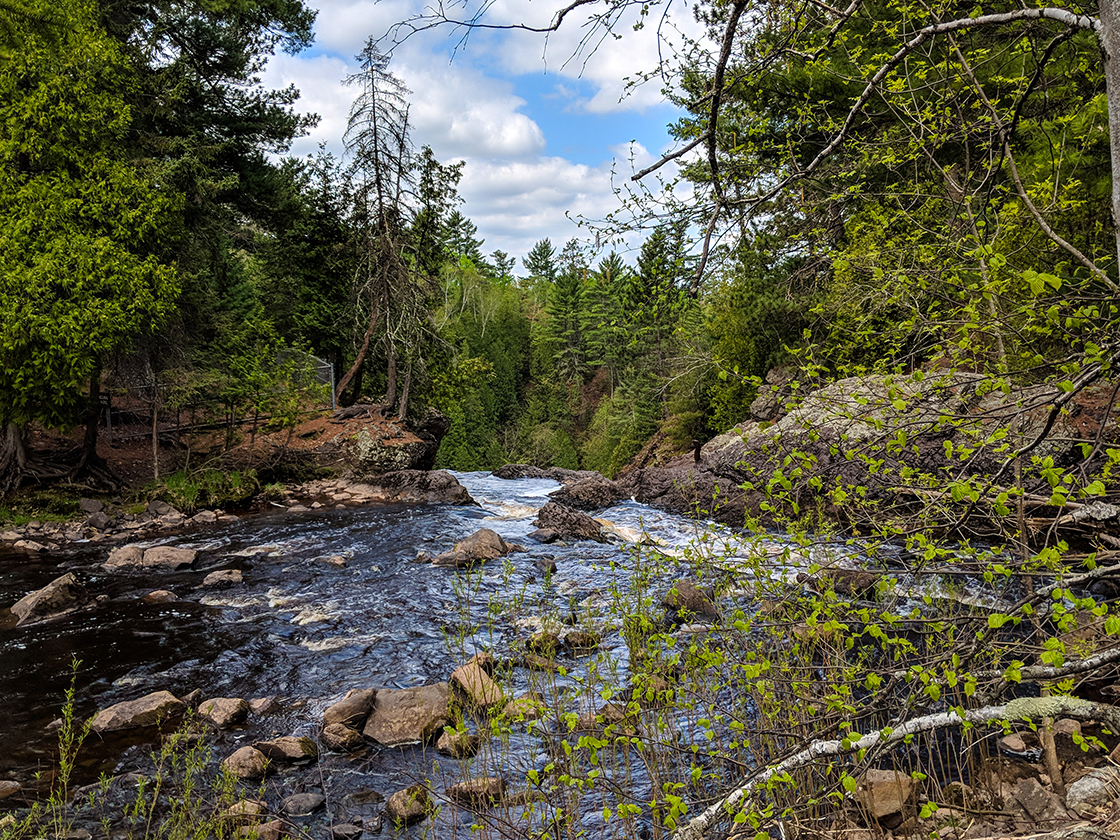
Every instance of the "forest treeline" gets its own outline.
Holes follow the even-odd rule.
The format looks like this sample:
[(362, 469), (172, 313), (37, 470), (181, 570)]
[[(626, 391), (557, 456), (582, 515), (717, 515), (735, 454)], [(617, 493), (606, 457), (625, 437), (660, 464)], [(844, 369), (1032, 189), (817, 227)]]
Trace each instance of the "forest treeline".
[(96, 423), (76, 464), (39, 464), (22, 443), (29, 424), (68, 429), (96, 416), (100, 387), (146, 387), (163, 408), (205, 404), (225, 413), (293, 417), (315, 389), (289, 350), (304, 350), (334, 365), (340, 403), (374, 402), (389, 416), (418, 417), (433, 406), (453, 421), (436, 463), (454, 469), (489, 469), (511, 460), (616, 473), (660, 430), (681, 450), (744, 419), (767, 370), (788, 362), (803, 380), (871, 370), (910, 371), (937, 366), (987, 371), (1025, 381), (1073, 381), (1086, 366), (1110, 366), (1117, 286), (1105, 72), (1091, 30), (1054, 19), (997, 20), (987, 29), (979, 9), (945, 37), (915, 36), (925, 22), (955, 15), (893, 0), (859, 4), (840, 22), (824, 7), (752, 17), (746, 2), (701, 4), (697, 11), (725, 52), (695, 48), (675, 71), (673, 96), (685, 115), (671, 129), (681, 145), (679, 188), (639, 211), (639, 247), (623, 253), (542, 239), (527, 254), (488, 253), (456, 191), (463, 164), (441, 162), (411, 135), (408, 92), (372, 38), (358, 58), (344, 156), (285, 157), (289, 144), (314, 121), (296, 110), (296, 90), (266, 91), (255, 75), (274, 50), (297, 52), (311, 44), (314, 12), (298, 0), (247, 0), (238, 4), (160, 0), (23, 0), (0, 4), (0, 423), (0, 489), (93, 466)]

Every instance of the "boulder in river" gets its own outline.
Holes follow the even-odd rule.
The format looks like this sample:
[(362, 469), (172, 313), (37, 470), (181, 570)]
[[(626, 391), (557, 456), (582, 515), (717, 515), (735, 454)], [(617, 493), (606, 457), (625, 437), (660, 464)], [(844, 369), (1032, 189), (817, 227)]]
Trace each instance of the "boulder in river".
[(572, 508), (585, 511), (599, 510), (613, 506), (628, 497), (612, 481), (596, 473), (569, 483), (549, 495), (552, 500)]
[(243, 722), (247, 719), (250, 710), (247, 702), (240, 698), (212, 698), (201, 703), (197, 708), (198, 714), (220, 728), (227, 728)]
[(447, 568), (468, 568), (477, 562), (499, 558), (521, 547), (505, 542), (494, 530), (484, 528), (456, 543), (452, 550), (439, 555), (432, 560), (432, 565)]
[(484, 709), (489, 709), (505, 703), (506, 698), (501, 689), (490, 676), (477, 659), (473, 658), (455, 670), (451, 676), (451, 682), (471, 706)]
[(550, 529), (565, 537), (581, 540), (592, 540), (598, 542), (607, 542), (601, 524), (586, 514), (551, 500), (539, 510), (537, 518), (533, 523), (538, 529)]
[(192, 566), (198, 553), (193, 549), (164, 545), (143, 549), (135, 545), (126, 545), (115, 548), (111, 551), (105, 566), (111, 569), (124, 568), (145, 568), (175, 570)]
[(185, 703), (167, 691), (157, 691), (140, 698), (115, 704), (98, 712), (91, 723), (91, 731), (97, 734), (101, 734), (159, 726), (178, 719), (186, 712), (187, 707)]
[(221, 768), (237, 778), (251, 780), (263, 779), (269, 768), (269, 762), (267, 757), (253, 746), (243, 746), (221, 762)]
[(479, 777), (455, 784), (447, 788), (448, 798), (462, 806), (470, 808), (482, 807), (500, 802), (505, 792), (506, 784), (503, 779), (496, 777)]
[(450, 721), (450, 686), (445, 682), (400, 690), (382, 689), (377, 692), (373, 708), (363, 730), (365, 737), (387, 746), (398, 746), (417, 743), (429, 744)]
[(285, 736), (254, 744), (255, 748), (265, 755), (269, 760), (290, 763), (299, 763), (318, 759), (318, 748), (313, 740), (305, 736)]
[(352, 487), (353, 492), (368, 497), (371, 501), (438, 504), (473, 505), (477, 504), (464, 487), (449, 472), (406, 469), (368, 477)]
[(76, 578), (72, 572), (57, 578), (46, 586), (27, 595), (12, 606), (11, 611), (17, 618), (16, 626), (42, 620), (65, 613), (78, 608), (89, 602), (90, 596), (86, 589)]
[(668, 619), (677, 624), (686, 624), (695, 619), (718, 620), (719, 613), (712, 600), (711, 595), (698, 587), (689, 579), (682, 579), (673, 584), (671, 588), (662, 595), (660, 603), (665, 608)]
[(342, 723), (332, 723), (323, 728), (321, 735), (322, 740), (327, 748), (336, 752), (351, 753), (363, 749), (367, 743), (361, 733)]
[(391, 820), (395, 827), (404, 827), (425, 819), (432, 810), (432, 805), (428, 791), (423, 785), (417, 784), (401, 790), (397, 791), (390, 796), (385, 806), (385, 814)]
[(326, 709), (323, 714), (323, 723), (324, 729), (334, 724), (343, 724), (349, 727), (362, 728), (373, 706), (376, 695), (376, 689), (368, 688), (366, 689), (355, 689), (348, 691), (344, 698)]

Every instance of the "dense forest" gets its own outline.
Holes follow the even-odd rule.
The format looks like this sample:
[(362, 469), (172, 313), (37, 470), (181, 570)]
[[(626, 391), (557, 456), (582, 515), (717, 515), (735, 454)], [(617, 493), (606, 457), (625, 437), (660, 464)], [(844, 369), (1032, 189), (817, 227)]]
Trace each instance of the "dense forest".
[(314, 12), (297, 0), (249, 0), (243, 3), (86, 0), (57, 4), (29, 0), (1, 5), (0, 112), (5, 127), (0, 154), (0, 491), (29, 478), (94, 470), (95, 422), (77, 464), (39, 464), (22, 443), (29, 425), (72, 429), (96, 414), (101, 389), (150, 387), (165, 409), (206, 404), (216, 413), (295, 416), (312, 386), (290, 350), (304, 350), (333, 364), (340, 404), (373, 403), (388, 416), (419, 417), (431, 406), (452, 420), (436, 464), (457, 470), (488, 469), (513, 461), (617, 473), (657, 434), (678, 452), (745, 419), (766, 373), (783, 364), (807, 377), (942, 367), (987, 371), (1025, 381), (1074, 380), (1089, 366), (1108, 371), (1117, 287), (1105, 70), (1092, 25), (993, 6), (966, 16), (898, 2), (856, 4), (842, 17), (820, 3), (781, 9), (718, 1), (697, 8), (722, 52), (698, 45), (674, 71), (672, 96), (686, 115), (674, 127), (682, 188), (636, 208), (641, 246), (626, 255), (542, 239), (525, 255), (488, 252), (456, 191), (463, 164), (443, 164), (411, 135), (408, 93), (373, 38), (358, 58), (345, 156), (284, 157), (311, 118), (297, 113), (295, 90), (265, 91), (254, 75), (275, 50), (299, 51), (311, 43)]

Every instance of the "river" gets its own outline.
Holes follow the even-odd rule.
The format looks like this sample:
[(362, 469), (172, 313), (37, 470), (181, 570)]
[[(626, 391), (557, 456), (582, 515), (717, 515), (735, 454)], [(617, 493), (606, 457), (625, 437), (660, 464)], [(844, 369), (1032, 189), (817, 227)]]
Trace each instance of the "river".
[[(628, 652), (611, 617), (633, 593), (636, 542), (656, 543), (660, 556), (680, 556), (680, 570), (659, 568), (664, 579), (688, 575), (687, 547), (717, 538), (722, 555), (735, 556), (734, 533), (627, 501), (598, 515), (619, 537), (610, 544), (539, 545), (528, 538), (535, 514), (558, 484), (544, 479), (500, 480), (482, 472), (457, 475), (480, 506), (377, 506), (292, 513), (282, 510), (157, 540), (199, 550), (199, 558), (191, 570), (142, 576), (100, 569), (110, 546), (77, 544), (55, 554), (0, 553), (0, 604), (7, 606), (68, 570), (76, 571), (98, 601), (95, 606), (59, 619), (0, 632), (0, 775), (35, 788), (34, 772), (53, 763), (56, 739), (48, 727), (58, 716), (76, 657), (76, 713), (83, 718), (108, 705), (165, 688), (180, 697), (199, 688), (204, 697), (278, 697), (280, 711), (213, 737), (217, 759), (243, 744), (278, 735), (316, 735), (323, 709), (353, 687), (411, 687), (449, 679), (450, 672), (479, 650), (510, 657), (545, 616), (594, 625), (605, 634), (601, 652), (590, 661), (625, 676)], [(324, 819), (372, 819), (375, 800), (419, 778), (431, 783), (479, 772), (481, 762), (523, 787), (525, 774), (549, 761), (539, 739), (519, 736), (483, 753), (473, 768), (417, 750), (374, 750), (360, 762), (336, 755), (325, 758), (314, 772), (273, 778), (276, 797), (298, 789), (331, 787), (335, 805)], [(416, 561), (421, 552), (434, 556), (483, 526), (527, 549), (465, 574)], [(148, 747), (86, 744), (78, 782), (144, 768)], [(547, 676), (548, 691), (575, 704), (595, 701), (597, 679), (579, 659), (564, 661), (566, 673)], [(241, 569), (244, 582), (226, 589), (197, 589), (206, 574), (217, 569)], [(503, 688), (513, 697), (527, 690), (534, 676), (516, 667)], [(470, 816), (442, 814), (435, 833), (453, 833), (470, 824)], [(140, 596), (158, 587), (178, 594), (176, 603), (148, 604)], [(649, 780), (639, 771), (629, 781), (639, 799), (649, 797)], [(602, 830), (600, 815), (583, 826), (594, 835)]]

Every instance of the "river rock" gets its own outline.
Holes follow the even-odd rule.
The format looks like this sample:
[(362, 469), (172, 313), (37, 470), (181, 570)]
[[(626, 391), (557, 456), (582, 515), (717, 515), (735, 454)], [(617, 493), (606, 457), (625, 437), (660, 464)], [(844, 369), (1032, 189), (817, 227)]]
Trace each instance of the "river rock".
[(105, 566), (111, 569), (124, 568), (145, 568), (175, 570), (191, 566), (194, 562), (197, 555), (196, 550), (165, 545), (149, 548), (145, 550), (135, 545), (125, 545), (112, 550)]
[(170, 591), (161, 589), (159, 590), (154, 590), (142, 596), (141, 599), (144, 603), (159, 604), (171, 603), (179, 600), (177, 595)]
[(240, 800), (227, 808), (218, 815), (221, 820), (244, 825), (258, 824), (267, 812), (267, 806), (265, 802), (258, 800)]
[(285, 736), (254, 744), (255, 748), (271, 760), (289, 763), (297, 763), (318, 759), (318, 749), (314, 741), (309, 737)]
[(10, 780), (0, 780), (0, 800), (8, 798), (21, 790), (21, 786), (18, 782)]
[(447, 788), (446, 792), (449, 799), (464, 807), (475, 808), (495, 804), (501, 800), (505, 792), (506, 784), (504, 780), (498, 777), (480, 777), (455, 784)]
[(393, 823), (395, 827), (404, 827), (423, 820), (427, 817), (432, 808), (430, 797), (427, 788), (418, 784), (396, 792), (390, 796), (385, 806), (385, 814)]
[(324, 806), (327, 798), (319, 793), (303, 792), (285, 798), (281, 804), (281, 810), (286, 814), (293, 817), (308, 816)]
[(210, 524), (216, 522), (218, 518), (217, 514), (213, 511), (209, 510), (202, 510), (190, 518), (190, 522), (197, 524)]
[(859, 782), (856, 794), (857, 801), (866, 813), (884, 827), (898, 827), (912, 809), (916, 788), (913, 780), (908, 774), (891, 770), (872, 769), (867, 771)]
[(235, 569), (228, 569), (224, 570), (218, 570), (208, 574), (197, 588), (217, 588), (241, 584), (243, 581), (243, 574), (241, 570)]
[(1082, 818), (1092, 819), (1108, 811), (1120, 796), (1120, 768), (1104, 766), (1091, 771), (1067, 787), (1066, 807)]
[(104, 505), (102, 501), (83, 497), (78, 499), (78, 506), (80, 510), (88, 515), (99, 512), (103, 509)]
[(461, 693), (469, 704), (477, 708), (488, 709), (503, 703), (506, 699), (501, 689), (477, 661), (473, 659), (454, 671), (451, 676), (451, 682)]
[(481, 740), (479, 736), (463, 730), (455, 730), (445, 729), (436, 742), (436, 751), (440, 754), (455, 758), (464, 758), (473, 756), (480, 746)]
[(600, 643), (600, 637), (596, 632), (576, 628), (566, 634), (564, 641), (573, 652), (578, 653), (585, 653), (596, 649)]
[(7, 542), (14, 542), (20, 540), (23, 536), (19, 531), (9, 530), (0, 533), (0, 540)]
[[(551, 544), (559, 540), (561, 536), (559, 532), (550, 528), (537, 528), (528, 534), (528, 537), (541, 544)], [(555, 564), (552, 565), (554, 570)]]
[(685, 624), (696, 619), (718, 620), (719, 613), (712, 600), (710, 593), (700, 588), (690, 580), (682, 579), (673, 584), (671, 588), (662, 594), (660, 602), (670, 620), (678, 625)]
[(552, 500), (578, 510), (588, 511), (605, 509), (614, 505), (627, 498), (612, 481), (597, 473), (589, 477), (576, 480), (549, 494)]
[(47, 546), (37, 541), (28, 539), (21, 539), (13, 544), (13, 549), (19, 549), (31, 552), (39, 553), (47, 551)]
[(546, 708), (544, 701), (536, 695), (531, 693), (526, 693), (512, 700), (505, 705), (502, 713), (505, 718), (512, 721), (531, 721), (540, 719), (543, 715)]
[(187, 710), (186, 704), (167, 691), (157, 691), (140, 698), (115, 704), (98, 712), (91, 723), (91, 731), (97, 734), (137, 729), (162, 725), (180, 718)]
[(280, 701), (274, 696), (266, 696), (268, 697), (255, 698), (249, 701), (250, 710), (253, 715), (260, 716), (266, 716), (278, 713), (282, 708)]
[(252, 746), (243, 746), (221, 762), (221, 768), (237, 778), (249, 780), (258, 780), (264, 778), (268, 770), (269, 760), (263, 753)]
[(102, 511), (97, 511), (89, 515), (83, 523), (87, 526), (95, 529), (101, 531), (107, 530), (111, 526), (112, 521), (108, 515)]
[(255, 826), (242, 826), (238, 831), (239, 836), (248, 840), (279, 840), (286, 835), (286, 828), (284, 822), (278, 818)]
[(493, 530), (484, 528), (456, 543), (453, 549), (438, 556), (432, 560), (432, 565), (447, 568), (467, 568), (478, 562), (498, 558), (521, 548), (507, 543)]
[(377, 691), (371, 687), (366, 689), (355, 689), (348, 691), (344, 698), (326, 709), (323, 714), (323, 723), (324, 729), (334, 724), (343, 724), (347, 726), (360, 729), (372, 709)]
[(397, 746), (416, 743), (427, 744), (437, 737), (450, 720), (450, 688), (448, 683), (441, 683), (400, 690), (382, 689), (377, 692), (373, 708), (363, 730), (363, 736), (387, 746)]
[(554, 501), (549, 501), (539, 512), (533, 523), (537, 528), (547, 528), (555, 531), (564, 537), (580, 540), (592, 540), (598, 542), (606, 542), (606, 537), (600, 524), (585, 513), (580, 512)]
[(90, 597), (85, 588), (71, 572), (57, 578), (46, 586), (27, 595), (12, 606), (11, 611), (17, 618), (16, 626), (42, 620), (65, 613), (89, 603)]
[(338, 752), (350, 753), (363, 749), (366, 742), (360, 732), (341, 723), (333, 723), (324, 727), (321, 734), (322, 740), (328, 749)]
[(356, 840), (363, 834), (363, 826), (353, 823), (342, 823), (331, 826), (331, 840)]
[(227, 728), (243, 722), (247, 719), (250, 710), (247, 702), (240, 698), (213, 698), (203, 702), (197, 707), (197, 711), (200, 716), (207, 719), (220, 728)]
[(1054, 824), (1060, 820), (1069, 820), (1069, 815), (1057, 796), (1042, 786), (1036, 778), (1027, 778), (1019, 781), (1012, 792), (1014, 799), (1029, 817), (1036, 823), (1048, 825)]
[(360, 493), (374, 502), (473, 505), (477, 504), (464, 487), (447, 471), (428, 471), (408, 469), (367, 477), (353, 487), (354, 493)]

